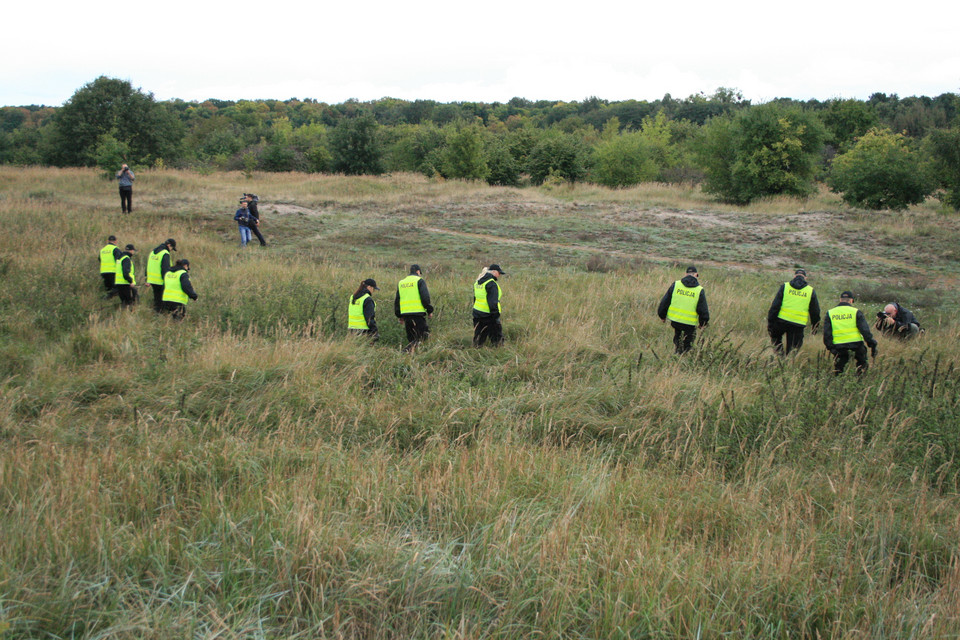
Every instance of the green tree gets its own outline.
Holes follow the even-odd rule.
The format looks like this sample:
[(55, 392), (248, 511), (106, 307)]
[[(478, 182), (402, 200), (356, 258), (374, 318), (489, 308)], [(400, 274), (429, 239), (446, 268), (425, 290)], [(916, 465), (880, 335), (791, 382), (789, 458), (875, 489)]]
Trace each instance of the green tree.
[(482, 128), (477, 123), (459, 126), (448, 136), (447, 141), (442, 153), (441, 167), (443, 175), (448, 178), (474, 180), (485, 180), (489, 172)]
[(506, 143), (499, 139), (494, 141), (488, 146), (487, 157), (489, 172), (487, 179), (488, 184), (496, 186), (518, 186), (520, 182), (520, 163), (515, 159)]
[(843, 200), (851, 205), (874, 210), (884, 209), (901, 210), (923, 201), (931, 191), (930, 182), (925, 175), (919, 154), (912, 150), (902, 134), (895, 134), (886, 129), (872, 129), (857, 141), (850, 151), (839, 156), (833, 162), (829, 181), (832, 189), (842, 194)]
[(178, 156), (184, 129), (176, 115), (167, 105), (157, 103), (152, 94), (145, 94), (127, 81), (101, 76), (75, 92), (57, 113), (54, 120), (55, 136), (49, 150), (51, 163), (65, 166), (96, 165), (96, 146), (103, 135), (110, 134), (129, 148), (129, 163), (152, 164), (156, 158), (174, 159)]
[(555, 175), (571, 182), (581, 181), (586, 177), (589, 166), (589, 152), (580, 137), (551, 130), (532, 148), (527, 159), (527, 170), (534, 185), (541, 185), (549, 175)]
[(127, 160), (129, 152), (128, 145), (120, 141), (110, 132), (100, 136), (94, 151), (94, 157), (96, 161), (96, 166), (103, 170), (106, 174), (112, 176), (119, 166)]
[(931, 160), (934, 175), (940, 187), (945, 188), (944, 201), (956, 211), (960, 211), (960, 126), (945, 130), (939, 130), (932, 132), (925, 142), (925, 148)]
[(657, 166), (653, 160), (650, 147), (641, 132), (628, 132), (609, 138), (604, 138), (594, 149), (593, 165), (590, 174), (591, 180), (599, 184), (610, 187), (619, 187), (630, 186), (655, 179), (657, 174)]
[(706, 176), (704, 190), (717, 196), (723, 200), (739, 204), (746, 204), (757, 198), (782, 194), (800, 196), (809, 195), (813, 190), (813, 177), (825, 134), (823, 127), (815, 115), (798, 107), (769, 103), (712, 119), (705, 125), (697, 152)]
[(330, 137), (334, 171), (350, 175), (359, 175), (366, 174), (379, 175), (382, 171), (381, 146), (378, 134), (379, 126), (371, 112), (363, 112), (356, 116), (342, 119), (333, 130)]
[(853, 99), (831, 101), (828, 108), (823, 112), (822, 119), (829, 133), (829, 142), (842, 152), (848, 149), (853, 143), (855, 139), (860, 137), (877, 124), (878, 118), (875, 109), (868, 103)]

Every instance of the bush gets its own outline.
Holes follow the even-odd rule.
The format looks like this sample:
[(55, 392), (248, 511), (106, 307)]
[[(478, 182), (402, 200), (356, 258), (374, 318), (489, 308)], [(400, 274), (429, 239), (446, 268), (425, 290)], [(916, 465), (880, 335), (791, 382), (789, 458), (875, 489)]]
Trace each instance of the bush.
[(496, 141), (489, 146), (487, 153), (487, 162), (489, 170), (487, 178), (488, 184), (496, 186), (518, 186), (520, 182), (520, 166), (504, 142)]
[(651, 149), (640, 132), (628, 132), (600, 142), (594, 149), (594, 161), (590, 176), (592, 181), (608, 187), (620, 187), (636, 185), (642, 182), (654, 180), (658, 175), (657, 167), (653, 160)]
[(576, 136), (555, 131), (550, 131), (530, 152), (527, 162), (527, 170), (534, 185), (542, 185), (549, 175), (572, 182), (576, 182), (582, 180), (586, 177), (588, 169), (588, 151), (580, 138)]
[(940, 130), (932, 132), (925, 142), (926, 153), (932, 160), (933, 175), (939, 186), (945, 189), (943, 200), (955, 210), (960, 212), (960, 127), (955, 127), (948, 130)]
[(489, 173), (482, 129), (476, 124), (459, 126), (449, 136), (441, 157), (442, 174), (448, 178), (474, 180), (484, 180)]
[(371, 113), (365, 112), (355, 117), (344, 119), (334, 128), (330, 137), (334, 171), (350, 175), (372, 174), (377, 175), (382, 174), (381, 153), (378, 132), (379, 126)]
[(706, 174), (704, 190), (734, 204), (746, 204), (760, 197), (779, 195), (807, 196), (814, 191), (813, 178), (825, 133), (817, 117), (796, 107), (770, 103), (712, 119), (704, 126), (697, 154)]
[(920, 204), (932, 190), (918, 154), (911, 150), (904, 136), (885, 129), (872, 129), (855, 143), (850, 151), (837, 157), (833, 163), (830, 178), (830, 186), (836, 192), (842, 193), (843, 200), (850, 205), (876, 210), (883, 209), (902, 210), (913, 204)]

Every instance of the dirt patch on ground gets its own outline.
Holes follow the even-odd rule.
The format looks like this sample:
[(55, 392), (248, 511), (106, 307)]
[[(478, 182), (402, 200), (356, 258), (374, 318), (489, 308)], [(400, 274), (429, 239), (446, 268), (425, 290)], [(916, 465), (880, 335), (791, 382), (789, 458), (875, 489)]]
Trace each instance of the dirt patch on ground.
[(319, 217), (325, 214), (324, 212), (306, 208), (297, 205), (280, 203), (281, 204), (274, 204), (264, 205), (258, 208), (265, 214), (292, 215), (304, 215), (312, 217)]

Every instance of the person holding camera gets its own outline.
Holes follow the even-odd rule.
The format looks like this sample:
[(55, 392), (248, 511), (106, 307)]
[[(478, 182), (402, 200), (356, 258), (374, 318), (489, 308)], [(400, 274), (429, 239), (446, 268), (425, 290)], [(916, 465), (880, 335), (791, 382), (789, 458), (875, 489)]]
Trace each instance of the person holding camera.
[(235, 213), (234, 220), (237, 221), (240, 234), (240, 245), (243, 249), (251, 239), (251, 219), (246, 198), (242, 198), (239, 203), (240, 207)]
[(129, 168), (127, 164), (122, 164), (121, 170), (117, 172), (116, 177), (119, 184), (119, 191), (122, 213), (129, 214), (132, 210), (132, 185), (135, 178), (134, 174)]
[(254, 194), (243, 193), (243, 198), (247, 201), (249, 215), (251, 219), (251, 223), (249, 227), (253, 235), (257, 237), (261, 247), (268, 246), (259, 228), (260, 221), (258, 207), (259, 198)]
[(874, 328), (883, 334), (892, 336), (908, 341), (924, 332), (914, 314), (909, 310), (903, 307), (898, 303), (891, 303), (886, 305), (882, 311), (877, 312), (877, 320)]

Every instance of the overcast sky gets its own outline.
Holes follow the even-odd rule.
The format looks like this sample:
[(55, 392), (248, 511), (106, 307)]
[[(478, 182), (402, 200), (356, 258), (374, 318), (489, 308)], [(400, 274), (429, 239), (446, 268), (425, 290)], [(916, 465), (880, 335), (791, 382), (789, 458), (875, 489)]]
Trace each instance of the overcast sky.
[(94, 4), (56, 0), (36, 5), (19, 0), (4, 9), (5, 26), (0, 44), (0, 105), (62, 104), (80, 87), (101, 75), (125, 79), (160, 99), (312, 98), (330, 103), (386, 97), (448, 101), (506, 101), (515, 96), (531, 99), (580, 100), (593, 95), (607, 100), (655, 100), (669, 92), (675, 99), (721, 87), (736, 88), (756, 103), (784, 96), (798, 99), (865, 98), (875, 92), (930, 96), (960, 91), (960, 48), (957, 37), (960, 3), (955, 0), (869, 3), (835, 0), (797, 2), (689, 0), (685, 2), (544, 2), (493, 0), (468, 4), (437, 0), (298, 3), (294, 2), (220, 3), (207, 0)]

